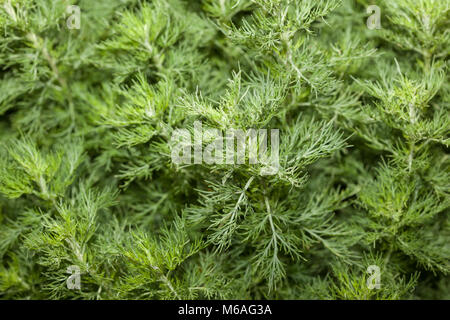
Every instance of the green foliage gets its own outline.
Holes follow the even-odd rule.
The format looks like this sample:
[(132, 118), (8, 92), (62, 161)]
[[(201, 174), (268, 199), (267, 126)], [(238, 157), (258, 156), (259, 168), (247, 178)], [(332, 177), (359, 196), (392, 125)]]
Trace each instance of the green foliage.
[[(368, 30), (366, 23), (368, 0), (114, 0), (96, 1), (0, 0), (0, 299), (448, 299), (450, 290), (449, 99), (450, 0), (416, 0), (376, 1), (381, 9), (381, 29)], [(247, 154), (243, 164), (175, 164), (171, 158), (173, 133), (179, 128), (193, 134), (196, 121), (201, 121), (205, 130), (279, 129), (279, 170), (273, 175), (264, 174), (265, 163), (251, 164)], [(81, 7), (81, 29), (68, 29), (68, 4)], [(68, 266), (80, 268), (81, 289), (67, 288)], [(380, 271), (380, 289), (368, 287), (370, 266), (377, 266)]]

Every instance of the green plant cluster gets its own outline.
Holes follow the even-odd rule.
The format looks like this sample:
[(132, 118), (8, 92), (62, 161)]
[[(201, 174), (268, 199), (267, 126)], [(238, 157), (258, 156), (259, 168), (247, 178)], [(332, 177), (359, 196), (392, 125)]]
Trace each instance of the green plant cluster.
[[(450, 299), (450, 223), (449, 98), (450, 0), (95, 0), (0, 0), (0, 299)], [(202, 121), (204, 129), (280, 129), (279, 170), (275, 175), (262, 175), (260, 164), (174, 164), (171, 157), (173, 131), (182, 128), (192, 131), (195, 121)], [(68, 5), (77, 5), (81, 10), (80, 30), (67, 28)], [(368, 29), (366, 7), (379, 5), (381, 29)], [(67, 288), (68, 266), (80, 267), (81, 289)], [(380, 271), (380, 288), (370, 288), (368, 266), (377, 266)]]

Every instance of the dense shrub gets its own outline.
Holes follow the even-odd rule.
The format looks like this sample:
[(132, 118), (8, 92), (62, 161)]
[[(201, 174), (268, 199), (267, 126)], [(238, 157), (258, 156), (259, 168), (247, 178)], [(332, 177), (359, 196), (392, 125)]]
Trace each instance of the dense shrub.
[[(7, 299), (450, 299), (449, 136), (449, 91), (448, 73), (450, 0), (378, 0), (380, 26), (372, 1), (328, 0), (83, 0), (77, 1), (1, 0), (0, 27), (0, 298)], [(250, 163), (249, 154), (243, 163), (174, 163), (172, 155), (175, 145), (173, 134), (181, 129), (194, 134), (195, 124), (201, 121), (204, 130), (279, 129), (279, 166), (273, 174), (264, 174), (265, 163)], [(68, 288), (66, 281), (74, 267), (80, 269), (81, 288)], [(379, 289), (370, 285), (376, 270), (380, 271)], [(79, 30), (76, 25), (77, 11), (70, 4), (81, 8)]]

